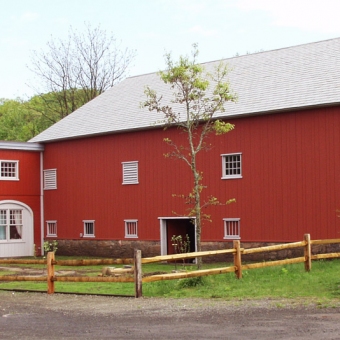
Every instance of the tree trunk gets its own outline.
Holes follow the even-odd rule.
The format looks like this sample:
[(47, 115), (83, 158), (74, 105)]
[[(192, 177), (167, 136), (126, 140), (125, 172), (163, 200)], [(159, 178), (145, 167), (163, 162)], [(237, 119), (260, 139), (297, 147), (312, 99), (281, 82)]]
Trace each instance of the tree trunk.
[[(196, 237), (197, 251), (200, 252), (201, 250), (201, 237), (202, 223), (201, 214), (200, 193), (200, 177), (198, 171), (197, 173), (196, 164), (196, 154), (193, 154), (192, 159), (192, 169), (194, 177), (194, 186), (195, 206), (196, 228)], [(201, 270), (202, 264), (202, 258), (200, 257), (198, 258), (197, 259), (197, 268)]]

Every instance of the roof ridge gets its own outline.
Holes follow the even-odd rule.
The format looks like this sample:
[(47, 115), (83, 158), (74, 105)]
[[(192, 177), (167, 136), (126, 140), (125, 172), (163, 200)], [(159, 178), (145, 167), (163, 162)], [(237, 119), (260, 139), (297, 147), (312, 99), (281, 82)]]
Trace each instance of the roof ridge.
[[(221, 62), (229, 60), (244, 58), (256, 55), (257, 54), (261, 54), (274, 52), (284, 50), (293, 49), (304, 46), (311, 45), (315, 45), (321, 43), (325, 43), (329, 41), (336, 40), (340, 40), (340, 37), (335, 37), (337, 38), (332, 38), (324, 40), (320, 40), (315, 42), (303, 43), (296, 45), (284, 47), (277, 48), (269, 50), (258, 51), (250, 53), (248, 53), (240, 55), (236, 55), (232, 57), (222, 58), (209, 61), (201, 62), (197, 63), (201, 65), (213, 64), (211, 63)], [(139, 74), (125, 78), (126, 79), (130, 79), (139, 77), (143, 77), (149, 75), (156, 74), (161, 71), (153, 71), (155, 72), (150, 72)]]
[(303, 43), (296, 45), (284, 47), (277, 48), (269, 50), (257, 51), (258, 52), (248, 53), (231, 57), (218, 59), (211, 61), (204, 62), (199, 64), (203, 65), (212, 63), (219, 62), (226, 60), (230, 60), (234, 59), (243, 58), (249, 57), (258, 54), (269, 53), (284, 50), (293, 49), (304, 46), (311, 45), (315, 45), (321, 43), (325, 43), (329, 41), (338, 40), (340, 40), (340, 37), (335, 38), (332, 38), (324, 40), (320, 40), (315, 42)]

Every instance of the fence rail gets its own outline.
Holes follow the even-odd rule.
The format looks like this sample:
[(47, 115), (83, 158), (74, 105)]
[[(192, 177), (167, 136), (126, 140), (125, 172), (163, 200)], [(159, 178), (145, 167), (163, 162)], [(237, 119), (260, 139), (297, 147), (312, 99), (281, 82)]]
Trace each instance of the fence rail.
[[(234, 272), (237, 278), (241, 279), (243, 270), (297, 263), (304, 263), (305, 271), (310, 271), (312, 260), (336, 258), (340, 258), (340, 252), (312, 255), (312, 245), (336, 244), (340, 243), (340, 239), (316, 240), (310, 240), (310, 235), (305, 233), (303, 241), (269, 246), (246, 249), (240, 247), (240, 241), (233, 241), (233, 248), (222, 250), (197, 252), (171, 255), (159, 256), (143, 258), (140, 250), (135, 250), (134, 258), (118, 259), (93, 259), (71, 260), (56, 260), (54, 252), (49, 252), (45, 260), (0, 259), (0, 264), (41, 264), (47, 266), (47, 275), (43, 276), (18, 276), (8, 275), (0, 276), (0, 281), (36, 281), (47, 282), (47, 293), (51, 294), (55, 292), (54, 282), (135, 282), (135, 298), (142, 297), (142, 284), (156, 281), (188, 278)], [(145, 264), (165, 261), (182, 260), (193, 258), (218, 255), (223, 254), (233, 254), (234, 262), (232, 266), (226, 267), (200, 270), (153, 275), (143, 277), (142, 272), (142, 265)], [(133, 264), (133, 268), (134, 276), (100, 277), (55, 276), (55, 265), (67, 266), (112, 265), (110, 264)], [(242, 255), (252, 254), (262, 252), (278, 251), (288, 249), (297, 248), (299, 247), (303, 248), (305, 256), (281, 260), (270, 261), (246, 264), (242, 264)]]

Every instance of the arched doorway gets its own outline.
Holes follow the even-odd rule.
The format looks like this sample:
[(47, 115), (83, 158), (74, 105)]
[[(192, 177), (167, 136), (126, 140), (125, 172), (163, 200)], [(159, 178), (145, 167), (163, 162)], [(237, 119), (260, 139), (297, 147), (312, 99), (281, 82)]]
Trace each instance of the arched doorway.
[(33, 218), (33, 213), (30, 207), (21, 202), (12, 200), (0, 201), (0, 258), (7, 257), (32, 256), (34, 255), (34, 241)]

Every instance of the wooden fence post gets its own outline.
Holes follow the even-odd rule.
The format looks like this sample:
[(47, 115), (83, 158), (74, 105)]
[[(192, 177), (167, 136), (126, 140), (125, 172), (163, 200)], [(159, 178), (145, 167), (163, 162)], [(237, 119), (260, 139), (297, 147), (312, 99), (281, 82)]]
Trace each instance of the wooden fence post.
[(305, 271), (309, 272), (311, 269), (312, 264), (311, 263), (311, 249), (310, 234), (305, 234), (304, 236), (304, 240), (306, 243), (304, 247), (304, 254), (305, 262), (304, 260)]
[(55, 291), (54, 279), (55, 271), (54, 260), (55, 262), (55, 253), (53, 252), (48, 252), (47, 255), (47, 283), (48, 287), (47, 292), (49, 294), (53, 294)]
[(139, 250), (135, 249), (134, 254), (134, 268), (135, 288), (135, 298), (143, 297), (142, 296), (142, 265), (141, 261), (142, 257), (141, 254), (141, 250)]
[(236, 253), (234, 253), (234, 265), (236, 268), (235, 273), (237, 278), (240, 279), (242, 278), (242, 265), (241, 256), (240, 245), (240, 241), (238, 240), (234, 240), (233, 243), (233, 247), (236, 251)]

